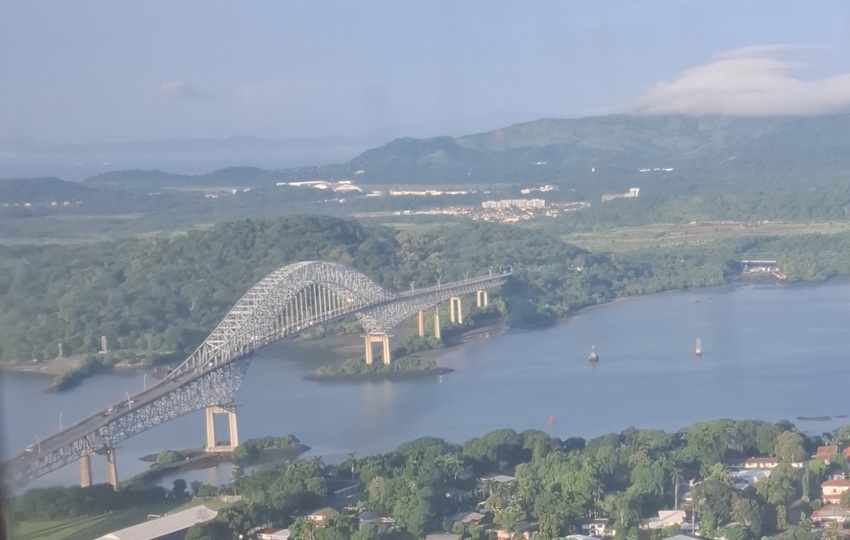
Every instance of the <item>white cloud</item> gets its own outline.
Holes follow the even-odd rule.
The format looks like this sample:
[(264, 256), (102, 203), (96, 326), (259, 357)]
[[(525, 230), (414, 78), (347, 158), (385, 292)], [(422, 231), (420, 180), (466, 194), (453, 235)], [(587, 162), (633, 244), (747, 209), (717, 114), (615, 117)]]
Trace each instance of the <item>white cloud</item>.
[(818, 80), (806, 80), (799, 77), (799, 72), (807, 64), (781, 58), (803, 50), (801, 46), (783, 45), (770, 45), (738, 49), (720, 54), (712, 62), (685, 71), (673, 82), (655, 84), (634, 104), (633, 111), (640, 114), (734, 115), (741, 116), (792, 115), (815, 115), (850, 110), (850, 73)]
[(159, 91), (162, 95), (176, 99), (207, 99), (211, 97), (208, 93), (181, 82), (177, 81), (165, 81), (160, 84)]

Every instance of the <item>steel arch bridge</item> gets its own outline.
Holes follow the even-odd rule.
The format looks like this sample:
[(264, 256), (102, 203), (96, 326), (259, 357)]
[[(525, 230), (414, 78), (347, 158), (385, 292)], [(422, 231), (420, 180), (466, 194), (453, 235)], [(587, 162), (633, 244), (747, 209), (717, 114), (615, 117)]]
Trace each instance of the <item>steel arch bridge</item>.
[(308, 328), (354, 314), (369, 334), (384, 333), (418, 312), (438, 305), (452, 298), (501, 286), (510, 277), (510, 272), (483, 276), (398, 294), (381, 287), (362, 274), (344, 265), (320, 261), (292, 263), (270, 273), (245, 293), (201, 345), (180, 365), (154, 386), (42, 441), (11, 459), (4, 466), (3, 474), (5, 483), (21, 486), (52, 471), (93, 454), (105, 454), (114, 468), (113, 448), (120, 442), (179, 416), (210, 407), (226, 407), (232, 404), (255, 352), (281, 339), (295, 335)]

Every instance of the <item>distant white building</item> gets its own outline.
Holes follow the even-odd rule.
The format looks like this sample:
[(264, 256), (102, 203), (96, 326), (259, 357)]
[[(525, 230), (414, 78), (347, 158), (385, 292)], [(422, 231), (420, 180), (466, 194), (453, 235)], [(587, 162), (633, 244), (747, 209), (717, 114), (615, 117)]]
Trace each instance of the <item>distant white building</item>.
[(601, 198), (602, 202), (606, 202), (617, 199), (624, 198), (635, 198), (639, 197), (640, 188), (630, 188), (628, 192), (624, 193), (609, 193), (603, 194)]

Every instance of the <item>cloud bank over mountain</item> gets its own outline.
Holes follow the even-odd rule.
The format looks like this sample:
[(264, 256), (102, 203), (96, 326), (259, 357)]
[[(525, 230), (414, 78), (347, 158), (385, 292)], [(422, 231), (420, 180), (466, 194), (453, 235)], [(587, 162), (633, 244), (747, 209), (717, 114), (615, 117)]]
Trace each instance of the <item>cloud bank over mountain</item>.
[(640, 114), (683, 114), (695, 116), (716, 115), (750, 116), (795, 115), (816, 115), (850, 111), (850, 73), (814, 80), (803, 79), (800, 74), (809, 64), (788, 58), (806, 51), (805, 47), (789, 45), (770, 45), (732, 50), (716, 56), (712, 62), (684, 71), (675, 81), (658, 83), (652, 87), (634, 104), (633, 112)]

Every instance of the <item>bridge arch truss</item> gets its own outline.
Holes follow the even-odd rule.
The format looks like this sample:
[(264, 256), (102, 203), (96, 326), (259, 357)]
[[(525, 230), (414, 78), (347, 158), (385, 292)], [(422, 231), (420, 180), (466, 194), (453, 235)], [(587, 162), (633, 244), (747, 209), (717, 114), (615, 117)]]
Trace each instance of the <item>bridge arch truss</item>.
[(88, 455), (105, 452), (124, 440), (174, 418), (212, 406), (232, 406), (254, 352), (279, 340), (320, 324), (354, 314), (368, 333), (386, 332), (419, 311), (433, 307), (450, 298), (500, 286), (508, 279), (509, 273), (484, 276), (403, 293), (395, 293), (378, 285), (364, 275), (344, 265), (320, 261), (292, 263), (270, 273), (246, 292), (199, 347), (163, 380), (125, 402), (119, 403), (41, 442), (37, 453), (30, 448), (5, 464), (6, 481), (21, 485)]

